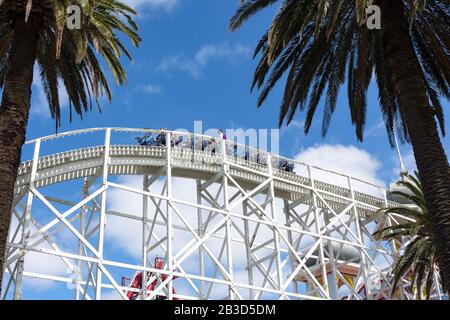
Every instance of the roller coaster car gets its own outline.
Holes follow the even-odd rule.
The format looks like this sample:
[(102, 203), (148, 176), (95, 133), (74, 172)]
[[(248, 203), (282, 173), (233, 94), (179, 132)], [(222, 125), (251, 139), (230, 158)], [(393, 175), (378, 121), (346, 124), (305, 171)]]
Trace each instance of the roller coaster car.
[[(162, 282), (167, 279), (168, 275), (164, 274), (156, 274), (152, 272), (147, 272), (147, 279), (151, 279), (154, 275), (155, 279), (147, 286), (147, 293), (155, 290), (158, 283), (158, 277)], [(129, 287), (135, 289), (142, 289), (142, 280), (143, 272), (139, 271), (133, 277), (130, 282)], [(156, 269), (163, 270), (164, 264), (164, 259), (159, 257), (155, 258), (154, 268)], [(126, 294), (130, 300), (136, 300), (140, 293), (133, 291), (128, 291)], [(155, 298), (157, 300), (166, 300), (166, 296), (157, 295)], [(126, 277), (122, 277), (122, 286), (127, 279)], [(173, 294), (176, 294), (175, 288), (172, 289)], [(174, 280), (178, 277), (173, 276), (172, 280)], [(174, 298), (175, 301), (180, 299)]]
[[(162, 133), (153, 138), (151, 134), (147, 134), (142, 137), (136, 137), (135, 139), (138, 143), (139, 145), (144, 146), (165, 146), (166, 144), (166, 139), (165, 135)], [(172, 139), (171, 144), (172, 147), (177, 146), (183, 142), (183, 136), (179, 136), (179, 137)]]
[(145, 137), (136, 137), (135, 139), (138, 143), (139, 145), (143, 146), (147, 146), (149, 144), (148, 141), (145, 140)]
[(279, 169), (286, 172), (294, 172), (295, 167), (294, 164), (295, 163), (290, 163), (286, 160), (280, 160), (279, 163)]
[(184, 139), (183, 140), (183, 136), (180, 136), (177, 138), (174, 137), (174, 139), (172, 139), (171, 144), (172, 148), (174, 146), (177, 146), (182, 143)]
[(155, 137), (153, 137), (151, 133), (148, 133), (142, 137), (136, 137), (135, 139), (138, 143), (139, 145), (144, 146), (157, 146), (161, 147), (166, 145), (166, 138), (164, 133), (159, 134)]

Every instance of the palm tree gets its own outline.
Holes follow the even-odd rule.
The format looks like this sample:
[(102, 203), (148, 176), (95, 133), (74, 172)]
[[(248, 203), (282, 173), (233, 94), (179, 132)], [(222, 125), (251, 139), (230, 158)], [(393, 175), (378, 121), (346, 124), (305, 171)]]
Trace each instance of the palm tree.
[(389, 214), (394, 213), (399, 214), (408, 219), (396, 225), (390, 226), (377, 231), (373, 235), (376, 240), (395, 241), (402, 237), (409, 237), (410, 241), (403, 250), (403, 254), (397, 259), (393, 268), (393, 288), (392, 293), (394, 293), (401, 279), (408, 277), (412, 272), (411, 283), (412, 291), (415, 291), (418, 298), (422, 299), (422, 292), (425, 291), (427, 301), (430, 297), (433, 282), (434, 270), (437, 265), (436, 247), (436, 240), (433, 235), (431, 217), (425, 205), (425, 200), (421, 185), (416, 172), (416, 176), (407, 175), (403, 176), (403, 180), (397, 183), (402, 189), (391, 192), (391, 194), (398, 197), (409, 204), (391, 208), (380, 209), (379, 211), (385, 214)]
[[(230, 24), (231, 30), (236, 30), (251, 16), (263, 9), (280, 2), (278, 12), (256, 47), (255, 57), (260, 53), (260, 60), (255, 72), (252, 89), (256, 86), (260, 91), (258, 106), (262, 104), (272, 89), (285, 74), (286, 81), (284, 95), (280, 109), (279, 125), (291, 122), (298, 111), (306, 111), (305, 133), (309, 132), (317, 108), (324, 95), (324, 105), (321, 134), (325, 135), (336, 107), (337, 98), (341, 87), (346, 82), (352, 123), (355, 127), (358, 140), (362, 141), (366, 121), (367, 91), (374, 75), (377, 82), (381, 110), (390, 141), (393, 146), (394, 131), (398, 132), (403, 142), (411, 142), (413, 149), (428, 211), (431, 213), (432, 229), (437, 242), (437, 253), (445, 290), (450, 290), (450, 170), (447, 158), (440, 140), (438, 125), (444, 135), (444, 118), (440, 98), (450, 98), (450, 0), (247, 0), (242, 2)], [(366, 9), (367, 5), (377, 5), (381, 10), (381, 29), (369, 30), (367, 23)]]
[[(119, 1), (113, 0), (0, 0), (0, 87), (3, 91), (0, 114), (0, 290), (13, 195), (17, 171), (21, 157), (21, 149), (24, 142), (30, 107), (31, 90), (35, 62), (48, 100), (50, 112), (58, 127), (60, 123), (60, 107), (58, 93), (58, 86), (61, 81), (69, 97), (70, 119), (73, 110), (81, 116), (86, 111), (92, 109), (92, 101), (99, 107), (99, 98), (104, 95), (110, 100), (111, 92), (98, 58), (102, 57), (118, 84), (122, 84), (126, 79), (126, 73), (119, 60), (120, 56), (124, 54), (131, 59), (129, 52), (121, 41), (120, 34), (137, 46), (141, 40), (136, 23), (132, 20), (136, 12)], [(75, 18), (68, 9), (68, 5), (78, 5), (80, 12), (81, 28), (69, 28), (68, 19)]]

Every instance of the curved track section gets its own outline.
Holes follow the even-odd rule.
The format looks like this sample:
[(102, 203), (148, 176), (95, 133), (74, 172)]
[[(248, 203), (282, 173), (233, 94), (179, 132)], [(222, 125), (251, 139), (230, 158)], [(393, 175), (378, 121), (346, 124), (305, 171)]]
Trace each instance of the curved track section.
[[(39, 188), (72, 180), (93, 177), (102, 169), (105, 146), (98, 146), (64, 152), (43, 157), (38, 160), (35, 187)], [(153, 147), (130, 145), (110, 145), (110, 164), (108, 170), (108, 175), (136, 175), (153, 174), (166, 165), (166, 147)], [(221, 171), (223, 161), (220, 156), (204, 151), (177, 148), (171, 151), (173, 176), (195, 179), (199, 178), (208, 179)], [(304, 196), (311, 189), (311, 179), (297, 174), (276, 169), (274, 173), (276, 195), (284, 199), (290, 200)], [(268, 173), (268, 166), (228, 156), (226, 160), (236, 167), (231, 170), (231, 175), (237, 180), (249, 187), (258, 185)], [(326, 199), (339, 205), (346, 199), (351, 197), (351, 189), (316, 180), (315, 186), (318, 190), (322, 191)], [(360, 192), (355, 192), (355, 199), (359, 202), (358, 207), (362, 214), (372, 213), (386, 202), (381, 198)], [(19, 175), (16, 185), (16, 195), (24, 191), (27, 187), (32, 169), (32, 160), (21, 164), (19, 171)], [(382, 187), (377, 187), (382, 191)]]
[[(403, 243), (380, 243), (373, 240), (371, 234), (378, 228), (405, 219), (397, 215), (381, 216), (376, 213), (379, 208), (391, 205), (383, 188), (360, 180), (220, 139), (187, 133), (123, 128), (97, 128), (70, 132), (29, 141), (27, 145), (33, 148), (31, 160), (21, 163), (15, 191), (16, 197), (7, 259), (4, 298), (19, 299), (33, 291), (26, 286), (27, 279), (41, 279), (58, 292), (66, 288), (64, 298), (87, 299), (101, 299), (107, 297), (150, 299), (163, 296), (172, 299), (380, 299), (389, 297), (389, 266)], [(165, 144), (152, 142), (149, 146), (122, 143), (131, 140), (130, 133), (164, 138)], [(148, 286), (130, 287), (130, 280), (135, 272), (142, 272)], [(81, 140), (88, 146), (67, 148), (64, 139)], [(46, 268), (37, 268), (27, 261), (36, 262), (47, 258), (53, 262)], [(406, 288), (397, 292), (397, 298), (411, 298), (411, 294)], [(164, 264), (159, 268), (153, 262), (156, 256), (164, 257)], [(59, 142), (68, 150), (55, 152), (52, 146)], [(101, 136), (101, 143), (95, 144), (94, 135)], [(64, 274), (56, 267), (58, 263), (65, 268)], [(125, 181), (140, 181), (138, 186)], [(289, 170), (281, 164), (290, 164)]]

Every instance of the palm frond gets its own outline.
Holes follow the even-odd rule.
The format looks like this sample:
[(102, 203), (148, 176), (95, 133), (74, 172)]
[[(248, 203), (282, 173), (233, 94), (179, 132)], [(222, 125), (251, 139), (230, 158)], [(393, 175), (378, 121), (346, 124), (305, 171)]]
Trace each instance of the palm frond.
[(9, 39), (13, 30), (9, 21), (19, 12), (25, 10), (28, 15), (39, 14), (42, 20), (36, 60), (39, 66), (40, 76), (43, 87), (47, 97), (51, 116), (55, 119), (56, 127), (60, 125), (61, 114), (58, 90), (59, 82), (63, 85), (69, 98), (69, 113), (72, 120), (72, 108), (81, 118), (84, 112), (92, 109), (93, 101), (99, 107), (99, 100), (102, 95), (106, 95), (107, 99), (111, 101), (111, 93), (108, 82), (101, 67), (103, 59), (118, 85), (125, 83), (127, 79), (125, 70), (121, 63), (122, 54), (132, 61), (132, 55), (121, 39), (128, 38), (133, 46), (137, 47), (142, 40), (138, 32), (138, 26), (133, 20), (136, 13), (131, 7), (117, 0), (75, 0), (82, 10), (81, 29), (69, 29), (67, 25), (67, 8), (74, 1), (50, 0), (35, 1), (23, 0), (2, 0), (0, 14), (0, 89), (3, 83), (8, 63)]
[(398, 184), (406, 189), (394, 193), (410, 203), (410, 205), (382, 209), (379, 211), (389, 216), (394, 213), (402, 217), (411, 219), (412, 221), (404, 219), (397, 224), (383, 228), (373, 233), (374, 239), (386, 241), (396, 241), (404, 237), (411, 238), (411, 240), (393, 266), (393, 293), (398, 286), (401, 279), (408, 278), (411, 284), (412, 291), (415, 291), (418, 299), (422, 299), (422, 292), (425, 291), (426, 299), (430, 298), (432, 288), (434, 269), (437, 264), (436, 255), (436, 247), (430, 226), (431, 222), (431, 217), (426, 209), (424, 205), (424, 198), (420, 182), (417, 176), (408, 175)]
[[(259, 57), (259, 63), (256, 69), (252, 89), (257, 86), (260, 91), (258, 107), (263, 104), (277, 83), (282, 79), (286, 78), (284, 95), (280, 106), (279, 125), (289, 124), (297, 113), (305, 111), (305, 133), (307, 134), (316, 115), (319, 103), (323, 102), (322, 134), (326, 135), (333, 114), (336, 108), (335, 102), (343, 83), (347, 81), (347, 93), (352, 123), (355, 128), (357, 138), (363, 141), (367, 110), (367, 92), (374, 74), (378, 85), (380, 105), (389, 139), (393, 148), (393, 134), (397, 131), (400, 140), (408, 142), (410, 138), (404, 119), (399, 107), (399, 94), (388, 66), (378, 30), (369, 30), (364, 24), (367, 19), (367, 8), (375, 2), (371, 0), (343, 0), (339, 1), (325, 0), (244, 0), (229, 23), (231, 30), (236, 30), (249, 18), (260, 11), (278, 3), (279, 8), (270, 25), (256, 47), (255, 58)], [(441, 132), (445, 134), (444, 115), (440, 97), (450, 97), (450, 62), (449, 58), (450, 46), (450, 7), (447, 0), (401, 0), (406, 11), (405, 18), (411, 26), (411, 40), (420, 64), (430, 106), (441, 128)], [(347, 70), (342, 77), (342, 70)]]

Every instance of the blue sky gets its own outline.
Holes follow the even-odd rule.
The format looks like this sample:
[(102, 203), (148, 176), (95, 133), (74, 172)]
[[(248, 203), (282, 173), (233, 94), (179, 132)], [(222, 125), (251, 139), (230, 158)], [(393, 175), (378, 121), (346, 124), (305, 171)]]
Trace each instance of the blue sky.
[[(266, 129), (277, 128), (279, 104), (282, 98), (283, 83), (276, 87), (261, 109), (256, 108), (257, 92), (250, 93), (250, 86), (256, 62), (251, 57), (255, 45), (271, 20), (274, 10), (267, 10), (254, 17), (237, 32), (231, 33), (228, 28), (228, 22), (237, 7), (238, 0), (124, 0), (136, 7), (139, 13), (138, 21), (144, 41), (139, 49), (132, 49), (133, 63), (124, 61), (129, 80), (127, 86), (119, 87), (112, 83), (113, 103), (102, 102), (102, 115), (95, 110), (85, 115), (83, 121), (77, 118), (70, 124), (67, 107), (67, 98), (62, 94), (61, 98), (64, 109), (60, 132), (91, 127), (143, 127), (176, 129), (181, 127), (192, 131), (195, 120), (202, 120), (204, 128), (247, 128)], [(370, 86), (368, 98), (368, 118), (364, 143), (359, 143), (356, 139), (349, 115), (346, 91), (341, 92), (337, 108), (327, 137), (321, 138), (320, 117), (316, 121), (309, 136), (305, 136), (301, 125), (305, 114), (299, 114), (289, 128), (282, 128), (280, 136), (280, 152), (283, 156), (294, 157), (335, 170), (358, 176), (383, 184), (388, 184), (397, 178), (399, 167), (395, 152), (389, 147), (379, 110), (376, 86)], [(39, 82), (33, 84), (32, 110), (27, 135), (28, 139), (55, 133), (54, 123), (49, 115), (46, 102), (42, 94)], [(412, 168), (414, 164), (410, 146), (401, 146), (408, 167)], [(450, 145), (447, 136), (442, 140), (448, 152)], [(39, 293), (33, 297), (43, 297)]]

